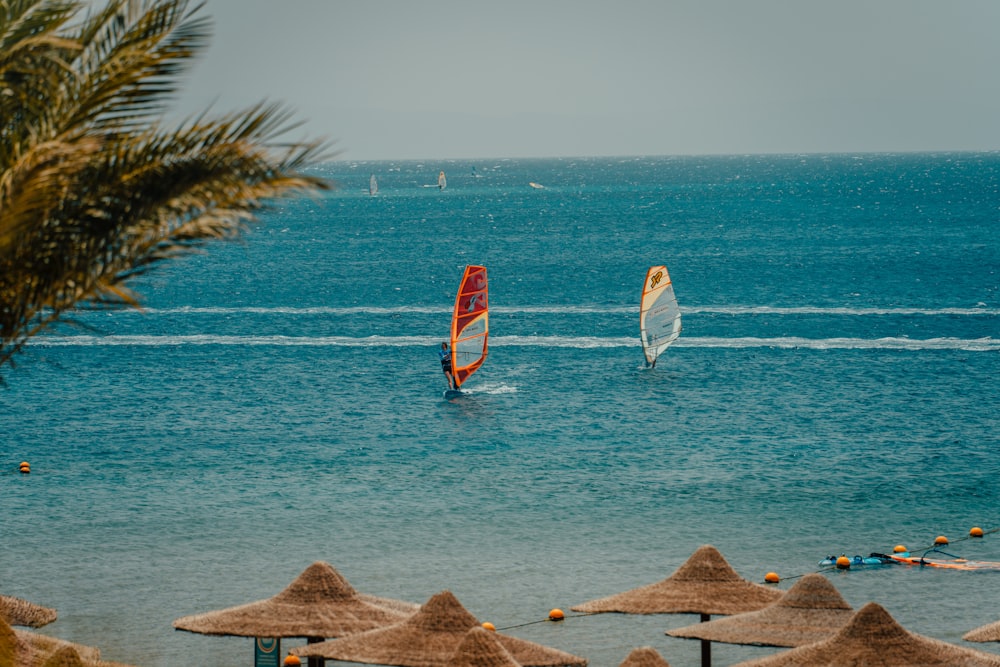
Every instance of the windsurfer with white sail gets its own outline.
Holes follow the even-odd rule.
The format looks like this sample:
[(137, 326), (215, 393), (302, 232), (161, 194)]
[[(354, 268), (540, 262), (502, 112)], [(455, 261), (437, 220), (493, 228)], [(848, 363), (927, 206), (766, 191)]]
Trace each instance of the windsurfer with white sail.
[(447, 342), (442, 342), (440, 351), (439, 352), (439, 357), (443, 372), (447, 379), (449, 388), (457, 391), (458, 387), (455, 383), (452, 370), (451, 359), (451, 354)]

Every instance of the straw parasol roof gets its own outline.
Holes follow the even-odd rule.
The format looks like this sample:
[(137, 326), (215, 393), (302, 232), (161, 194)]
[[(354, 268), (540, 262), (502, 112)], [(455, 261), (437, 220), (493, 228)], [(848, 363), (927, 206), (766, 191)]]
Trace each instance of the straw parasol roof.
[(652, 647), (641, 647), (633, 650), (621, 664), (619, 667), (670, 667), (668, 662)]
[(966, 667), (1000, 667), (1000, 656), (973, 650), (922, 636), (908, 631), (898, 624), (886, 610), (876, 603), (870, 602), (853, 615), (846, 625), (829, 638), (770, 656), (740, 663), (736, 667), (786, 667), (806, 665), (813, 667), (851, 667), (862, 665), (885, 667), (952, 667), (959, 665)]
[(0, 615), (9, 625), (39, 628), (53, 622), (58, 618), (56, 610), (44, 607), (13, 596), (0, 595)]
[(686, 613), (731, 615), (759, 609), (779, 599), (783, 592), (754, 583), (740, 577), (715, 547), (706, 545), (697, 549), (688, 560), (669, 577), (663, 581), (591, 601), (572, 607), (573, 611), (592, 613), (613, 612), (640, 614)]
[(71, 646), (66, 646), (54, 653), (43, 663), (30, 663), (33, 665), (40, 664), (40, 667), (130, 667), (119, 663), (101, 661), (92, 661), (84, 660), (76, 650)]
[[(79, 664), (83, 667), (129, 667), (116, 663), (108, 662), (100, 660), (100, 650), (94, 647), (78, 644), (28, 631), (12, 629), (8, 624), (0, 618), (0, 667), (68, 667)], [(64, 662), (74, 660), (78, 662)]]
[(853, 614), (853, 610), (836, 589), (823, 575), (812, 573), (804, 576), (797, 582), (778, 600), (760, 610), (734, 615), (666, 631), (666, 635), (736, 644), (795, 647), (825, 639), (846, 624)]
[(17, 643), (16, 635), (8, 623), (0, 619), (0, 667), (14, 667), (15, 663), (15, 655)]
[(480, 626), (476, 626), (469, 630), (450, 659), (445, 663), (446, 667), (521, 667), (492, 631), (487, 630)]
[(65, 647), (55, 653), (48, 659), (44, 663), (42, 667), (85, 667), (84, 663), (80, 656), (75, 650), (70, 647)]
[(173, 626), (178, 629), (202, 634), (256, 637), (315, 637), (319, 638), (340, 637), (389, 625), (401, 621), (418, 609), (417, 604), (358, 593), (331, 565), (319, 561), (312, 564), (283, 591), (271, 598), (225, 609), (183, 617), (174, 621)]
[(1000, 642), (1000, 621), (997, 621), (974, 629), (963, 635), (963, 640), (974, 642)]
[[(481, 625), (473, 615), (464, 608), (451, 592), (446, 590), (432, 597), (411, 617), (392, 626), (289, 650), (294, 655), (345, 661), (409, 667), (437, 667), (453, 656), (469, 630)], [(526, 667), (553, 667), (557, 666), (586, 667), (587, 660), (562, 651), (499, 633), (493, 634), (517, 662)]]

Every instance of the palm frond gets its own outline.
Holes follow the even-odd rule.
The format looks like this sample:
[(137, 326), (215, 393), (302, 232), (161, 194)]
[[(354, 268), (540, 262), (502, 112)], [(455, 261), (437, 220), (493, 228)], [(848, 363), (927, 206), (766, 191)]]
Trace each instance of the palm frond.
[(67, 23), (85, 7), (83, 0), (0, 0), (0, 112), (0, 187), (0, 367), (10, 364), (28, 340), (83, 303), (139, 305), (127, 282), (162, 262), (203, 248), (208, 241), (237, 237), (264, 202), (276, 197), (328, 188), (331, 184), (302, 170), (327, 156), (328, 144), (319, 141), (279, 142), (296, 125), (291, 113), (280, 105), (264, 103), (214, 120), (202, 115), (170, 131), (157, 124), (165, 103), (177, 89), (178, 77), (207, 42), (211, 29), (184, 0), (109, 0), (103, 8), (86, 14), (73, 28)]

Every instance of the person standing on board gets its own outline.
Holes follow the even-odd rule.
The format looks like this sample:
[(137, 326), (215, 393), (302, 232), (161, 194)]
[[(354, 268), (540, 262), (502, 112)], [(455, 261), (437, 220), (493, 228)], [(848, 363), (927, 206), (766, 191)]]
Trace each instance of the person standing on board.
[(447, 342), (442, 342), (440, 351), (439, 352), (439, 357), (443, 372), (448, 380), (449, 388), (457, 390), (458, 388), (454, 380), (451, 363), (451, 356)]

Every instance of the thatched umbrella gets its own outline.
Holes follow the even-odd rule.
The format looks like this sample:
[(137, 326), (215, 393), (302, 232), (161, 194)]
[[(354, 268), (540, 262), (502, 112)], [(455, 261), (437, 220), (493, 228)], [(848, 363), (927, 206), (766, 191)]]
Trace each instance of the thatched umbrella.
[(476, 626), (469, 630), (450, 659), (445, 663), (445, 667), (521, 667), (492, 631), (487, 630), (480, 626)]
[(73, 649), (69, 647), (65, 647), (55, 653), (43, 663), (42, 667), (85, 667), (85, 664), (78, 653)]
[(974, 629), (963, 635), (963, 640), (974, 642), (1000, 642), (1000, 620)]
[(20, 626), (38, 628), (53, 622), (58, 618), (56, 610), (38, 605), (14, 596), (0, 595), (0, 617), (13, 626)]
[(853, 615), (853, 610), (827, 578), (820, 574), (812, 573), (804, 576), (797, 582), (778, 600), (759, 610), (720, 618), (666, 631), (671, 636), (737, 644), (795, 647), (825, 639), (845, 625)]
[(8, 623), (0, 618), (0, 667), (14, 667), (17, 645), (17, 639), (14, 631)]
[(652, 647), (641, 647), (633, 650), (618, 667), (670, 667), (669, 663)]
[(899, 625), (885, 609), (876, 603), (870, 602), (856, 612), (848, 623), (829, 638), (773, 655), (740, 663), (736, 667), (788, 667), (806, 665), (813, 667), (854, 667), (860, 665), (869, 665), (875, 667), (949, 667), (1000, 667), (1000, 656), (973, 650), (910, 632)]
[[(574, 606), (573, 611), (590, 613), (613, 612), (638, 614), (685, 613), (700, 614), (701, 621), (708, 621), (711, 614), (732, 615), (757, 610), (779, 599), (783, 593), (779, 590), (751, 582), (740, 577), (715, 547), (707, 544), (696, 550), (689, 559), (668, 578), (659, 582)], [(702, 641), (702, 667), (708, 667), (711, 663), (710, 642)]]
[(6, 622), (0, 619), (0, 667), (64, 667), (65, 661), (77, 660), (77, 663), (67, 663), (65, 667), (78, 663), (81, 667), (129, 667), (117, 664), (100, 660), (100, 650), (94, 647), (87, 646), (28, 631), (12, 629)]
[(67, 646), (52, 654), (45, 662), (40, 664), (40, 667), (130, 667), (119, 663), (101, 661), (90, 661), (83, 659), (77, 651), (72, 646)]
[[(411, 617), (392, 626), (289, 650), (294, 655), (345, 661), (409, 667), (437, 667), (452, 656), (468, 632), (481, 624), (466, 610), (450, 591), (446, 590), (432, 597)], [(562, 651), (496, 632), (496, 638), (518, 663), (527, 667), (553, 667), (557, 666), (586, 667), (587, 660)]]
[(273, 637), (277, 638), (300, 637), (316, 642), (333, 637), (341, 637), (393, 624), (407, 617), (418, 609), (418, 604), (358, 593), (330, 564), (318, 561), (311, 565), (286, 588), (272, 598), (215, 611), (183, 617), (174, 621), (173, 626), (178, 629), (202, 634), (252, 637)]

